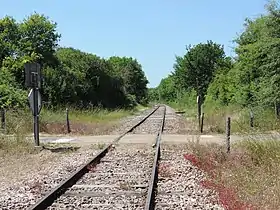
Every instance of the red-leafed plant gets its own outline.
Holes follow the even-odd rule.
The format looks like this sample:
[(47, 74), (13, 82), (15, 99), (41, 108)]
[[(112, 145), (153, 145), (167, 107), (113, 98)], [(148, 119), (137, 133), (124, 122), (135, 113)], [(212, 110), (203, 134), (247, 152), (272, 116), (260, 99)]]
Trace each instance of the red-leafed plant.
[(257, 209), (250, 205), (249, 205), (240, 201), (234, 189), (229, 188), (224, 185), (223, 181), (220, 181), (220, 183), (215, 183), (214, 181), (217, 176), (219, 171), (215, 169), (217, 169), (219, 160), (217, 160), (218, 155), (211, 153), (207, 153), (209, 154), (202, 156), (204, 157), (199, 157), (193, 154), (184, 154), (184, 158), (189, 161), (195, 166), (204, 171), (209, 175), (210, 179), (202, 181), (200, 184), (204, 187), (210, 189), (211, 189), (217, 192), (219, 196), (219, 200), (222, 205), (223, 205), (225, 209), (230, 210), (250, 210)]

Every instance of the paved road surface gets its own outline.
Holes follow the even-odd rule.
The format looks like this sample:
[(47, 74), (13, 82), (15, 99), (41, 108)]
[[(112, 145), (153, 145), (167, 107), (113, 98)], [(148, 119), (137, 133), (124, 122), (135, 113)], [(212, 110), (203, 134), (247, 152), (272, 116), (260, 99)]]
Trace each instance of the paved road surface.
[[(84, 145), (88, 145), (98, 143), (109, 143), (119, 136), (118, 135), (86, 136), (56, 136), (41, 136), (40, 141), (43, 143), (51, 142), (54, 143), (72, 143)], [(186, 143), (190, 141), (196, 141), (198, 140), (202, 143), (214, 143), (223, 144), (225, 141), (225, 135), (183, 135), (171, 134), (167, 134), (162, 136), (162, 143)], [(153, 144), (155, 140), (155, 136), (148, 134), (134, 134), (132, 135), (127, 135), (121, 139), (119, 143), (138, 143)], [(231, 142), (236, 142), (242, 140), (250, 139), (261, 140), (266, 140), (275, 139), (280, 140), (280, 134), (258, 134), (256, 135), (231, 135)]]

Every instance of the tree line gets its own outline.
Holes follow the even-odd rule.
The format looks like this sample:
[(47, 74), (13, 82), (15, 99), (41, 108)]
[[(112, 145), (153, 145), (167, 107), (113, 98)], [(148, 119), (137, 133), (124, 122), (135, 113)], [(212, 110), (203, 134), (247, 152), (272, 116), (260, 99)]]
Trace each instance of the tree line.
[(5, 108), (26, 107), (28, 91), (24, 84), (24, 64), (30, 62), (35, 62), (39, 63), (42, 69), (42, 87), (40, 91), (44, 102), (52, 106), (62, 106), (67, 105), (79, 107), (81, 108), (99, 106), (107, 108), (126, 108), (141, 104), (147, 103), (147, 87), (148, 81), (143, 71), (140, 63), (135, 59), (131, 57), (119, 57), (115, 56), (105, 59), (93, 54), (80, 51), (71, 47), (60, 47), (58, 43), (62, 35), (57, 32), (57, 24), (44, 15), (36, 13), (34, 13), (19, 23), (13, 17), (7, 16), (0, 20), (0, 108)]
[(173, 72), (167, 77), (162, 79), (158, 87), (149, 89), (149, 96), (150, 100), (176, 101), (184, 96), (193, 97), (200, 95), (205, 103), (220, 106), (227, 106), (233, 104), (242, 106), (246, 106), (279, 107), (280, 101), (280, 11), (279, 6), (274, 1), (266, 5), (267, 13), (254, 19), (246, 19), (243, 32), (234, 40), (237, 45), (235, 49), (236, 57), (229, 57), (225, 55), (223, 46), (210, 40), (205, 43), (200, 43), (196, 45), (186, 47), (186, 53), (182, 56), (176, 56)]

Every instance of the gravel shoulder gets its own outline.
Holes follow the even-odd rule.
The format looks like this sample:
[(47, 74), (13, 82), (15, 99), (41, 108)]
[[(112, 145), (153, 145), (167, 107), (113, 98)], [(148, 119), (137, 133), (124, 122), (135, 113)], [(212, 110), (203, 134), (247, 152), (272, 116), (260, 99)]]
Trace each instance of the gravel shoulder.
[(1, 182), (0, 189), (1, 194), (0, 199), (0, 209), (4, 210), (7, 209), (25, 209), (52, 188), (58, 185), (63, 180), (72, 173), (80, 166), (85, 163), (88, 159), (96, 154), (99, 149), (90, 149), (82, 148), (75, 152), (61, 153), (55, 153), (48, 151), (43, 151), (37, 154), (28, 154), (20, 156), (7, 156), (1, 159), (0, 170), (0, 178)]
[(191, 164), (190, 161), (184, 159), (183, 155), (188, 152), (187, 146), (182, 145), (161, 145), (161, 158), (159, 162), (159, 174), (155, 209), (159, 210), (180, 209), (215, 209), (220, 210), (225, 209), (219, 205), (218, 199), (218, 195), (211, 190), (204, 188), (199, 183), (206, 178), (205, 174), (200, 170), (196, 167)]

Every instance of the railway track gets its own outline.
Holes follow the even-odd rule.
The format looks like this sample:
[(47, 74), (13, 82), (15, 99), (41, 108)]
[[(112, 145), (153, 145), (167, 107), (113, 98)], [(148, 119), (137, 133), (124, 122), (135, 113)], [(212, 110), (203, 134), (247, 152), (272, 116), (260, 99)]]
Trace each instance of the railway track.
[[(158, 170), (158, 163), (160, 155), (160, 141), (164, 126), (165, 120), (166, 106), (157, 106), (154, 110), (133, 126), (109, 144), (93, 158), (81, 167), (66, 180), (46, 195), (34, 205), (29, 208), (30, 210), (45, 209), (154, 209), (155, 205), (155, 191), (157, 186)], [(140, 145), (136, 148), (128, 145), (118, 145), (118, 141), (128, 133), (140, 133), (144, 130), (140, 127), (149, 127), (151, 118), (156, 125), (152, 128), (149, 133), (155, 133), (155, 146), (152, 148), (146, 145)]]

